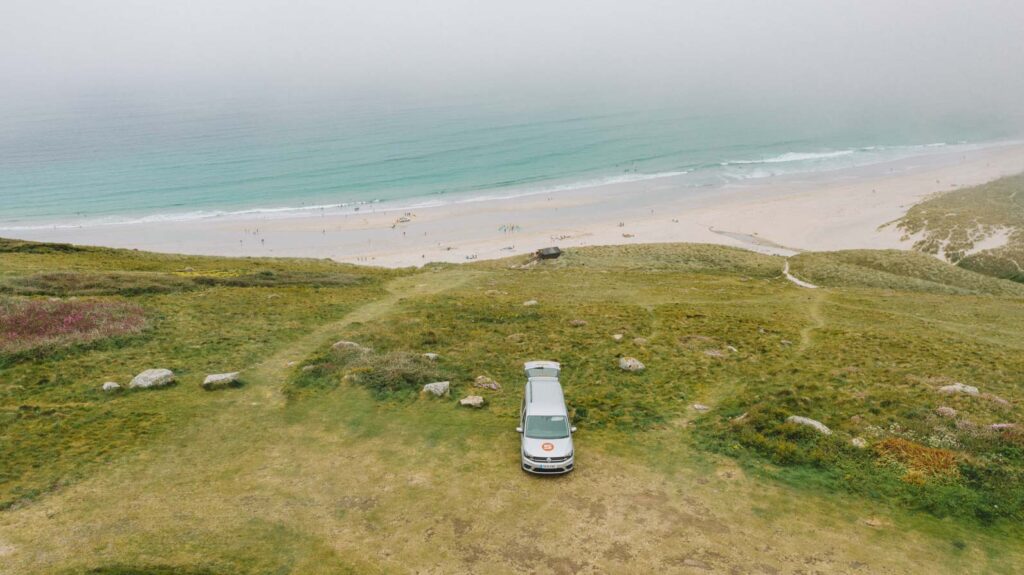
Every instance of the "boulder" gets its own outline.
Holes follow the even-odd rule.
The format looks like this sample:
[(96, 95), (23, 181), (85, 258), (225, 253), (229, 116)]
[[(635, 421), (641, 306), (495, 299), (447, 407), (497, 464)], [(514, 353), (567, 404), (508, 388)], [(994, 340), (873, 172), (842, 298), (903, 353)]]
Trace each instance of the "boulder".
[(482, 408), (486, 400), (481, 396), (472, 395), (464, 398), (459, 401), (459, 405), (476, 408)]
[(538, 305), (539, 302), (536, 300), (530, 300), (523, 302), (523, 306), (529, 307)]
[(450, 381), (442, 381), (440, 382), (435, 382), (424, 385), (422, 389), (423, 393), (430, 394), (437, 397), (449, 396), (450, 392)]
[(951, 385), (942, 386), (938, 389), (938, 393), (947, 395), (960, 394), (964, 394), (972, 396), (979, 396), (979, 390), (977, 387), (965, 385), (958, 382)]
[(501, 391), (501, 385), (497, 382), (491, 378), (483, 375), (479, 375), (474, 381), (474, 386), (476, 387), (488, 389), (496, 391)]
[(647, 345), (648, 341), (646, 338), (640, 337), (638, 337), (633, 339), (633, 344), (640, 346), (642, 346)]
[(1013, 423), (997, 423), (989, 425), (989, 428), (994, 431), (1001, 431), (1005, 430), (1016, 429), (1017, 425)]
[(175, 377), (172, 371), (167, 369), (148, 369), (135, 376), (131, 381), (129, 385), (130, 388), (149, 388), (166, 386), (174, 381)]
[(121, 390), (121, 385), (115, 382), (109, 381), (102, 384), (102, 390), (106, 392), (111, 392)]
[(709, 410), (712, 409), (708, 406), (703, 404), (697, 403), (691, 405), (691, 408), (695, 410), (700, 412), (704, 412)]
[(645, 370), (645, 365), (636, 358), (623, 356), (618, 359), (618, 365), (620, 369), (631, 372), (639, 372)]
[(851, 444), (855, 447), (861, 449), (865, 449), (868, 445), (866, 440), (860, 437), (855, 437), (851, 439)]
[(583, 327), (587, 325), (589, 323), (585, 320), (579, 319), (574, 319), (569, 322), (570, 326), (575, 327)]
[(935, 409), (935, 413), (940, 416), (949, 418), (953, 418), (957, 416), (957, 412), (955, 409), (945, 406), (941, 406)]
[(211, 374), (206, 377), (201, 385), (202, 389), (211, 390), (235, 386), (239, 384), (239, 372), (229, 372), (231, 373)]
[(794, 416), (796, 415), (787, 417), (786, 422), (812, 427), (819, 432), (826, 435), (830, 435), (832, 433), (830, 429), (822, 423), (816, 420), (801, 416)]
[(355, 342), (342, 340), (335, 343), (331, 346), (331, 350), (337, 350), (350, 349), (360, 351), (365, 351), (368, 349)]
[(430, 352), (422, 354), (424, 356), (423, 357), (431, 361), (437, 361), (439, 358), (439, 354)]
[(615, 342), (620, 342), (624, 339), (624, 335), (622, 334), (614, 334), (613, 333), (612, 338)]
[(309, 365), (306, 365), (301, 368), (302, 373), (303, 372), (308, 372), (312, 371), (318, 367), (319, 367), (319, 365), (313, 364)]

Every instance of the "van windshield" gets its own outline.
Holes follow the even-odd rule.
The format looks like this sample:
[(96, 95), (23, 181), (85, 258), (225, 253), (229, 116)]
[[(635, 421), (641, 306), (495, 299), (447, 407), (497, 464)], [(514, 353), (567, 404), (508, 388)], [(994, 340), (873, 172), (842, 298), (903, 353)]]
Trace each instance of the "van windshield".
[(527, 437), (537, 439), (554, 439), (569, 437), (569, 428), (566, 416), (527, 416), (524, 433)]

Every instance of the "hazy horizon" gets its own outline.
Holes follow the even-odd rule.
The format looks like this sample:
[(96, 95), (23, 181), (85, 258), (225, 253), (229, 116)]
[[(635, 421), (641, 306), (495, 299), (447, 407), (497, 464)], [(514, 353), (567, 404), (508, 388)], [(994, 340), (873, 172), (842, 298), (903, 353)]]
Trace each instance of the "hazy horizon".
[(706, 109), (800, 106), (824, 115), (861, 116), (884, 111), (923, 118), (976, 115), (1024, 127), (1024, 77), (1019, 72), (1019, 55), (1024, 53), (1024, 5), (1007, 1), (822, 2), (799, 0), (783, 2), (743, 1), (724, 6), (714, 1), (621, 3), (608, 1), (518, 2), (505, 5), (458, 0), (345, 3), (230, 0), (218, 3), (99, 0), (91, 2), (11, 0), (0, 12), (0, 72), (6, 80), (3, 101), (13, 107), (45, 105), (60, 109), (83, 99), (108, 98), (155, 106), (194, 101), (264, 102), (379, 101), (427, 102), (500, 101), (512, 106), (567, 105), (582, 100), (598, 106), (683, 106)]

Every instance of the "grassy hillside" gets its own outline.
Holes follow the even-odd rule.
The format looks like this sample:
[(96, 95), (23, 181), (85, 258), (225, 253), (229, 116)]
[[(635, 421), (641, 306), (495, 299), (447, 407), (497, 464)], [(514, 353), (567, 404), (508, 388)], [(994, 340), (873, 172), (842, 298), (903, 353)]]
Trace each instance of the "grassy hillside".
[[(572, 249), (561, 259), (524, 266), (522, 258), (394, 272), (318, 261), (192, 258), (8, 242), (0, 247), (0, 297), (9, 302), (98, 301), (139, 306), (146, 321), (143, 331), (79, 342), (64, 336), (0, 358), (0, 496), (0, 552), (9, 572), (361, 573), (450, 572), (512, 573), (685, 572), (1011, 572), (1023, 557), (1024, 433), (992, 423), (1024, 424), (1024, 299), (1019, 285), (944, 264), (930, 257), (896, 252), (806, 254), (790, 259), (793, 274), (827, 287), (803, 290), (781, 277), (783, 259), (703, 244)], [(578, 471), (564, 478), (531, 478), (519, 471), (516, 424), (525, 359), (561, 360), (566, 395), (577, 426)], [(180, 381), (171, 388), (104, 393), (99, 386), (151, 367), (171, 367)], [(206, 373), (242, 370), (244, 386), (210, 393), (197, 386)], [(453, 397), (429, 400), (417, 394), (424, 381), (451, 380)], [(785, 421), (791, 414), (817, 419), (832, 429), (830, 436)], [(635, 356), (648, 366), (642, 373), (625, 373), (615, 366), (619, 355)], [(941, 395), (937, 389), (958, 382), (979, 388), (979, 395)], [(471, 393), (486, 396), (484, 409), (459, 408), (455, 400)], [(500, 392), (473, 386), (481, 374), (502, 383)], [(331, 349), (337, 340), (353, 341), (362, 347)]]
[[(971, 188), (939, 194), (912, 207), (905, 216), (896, 222), (897, 227), (915, 240), (914, 249), (933, 255), (942, 255), (945, 259), (966, 269), (1001, 278), (1024, 282), (1024, 188), (1024, 173)], [(1000, 245), (993, 247), (984, 247), (983, 242), (999, 237)]]

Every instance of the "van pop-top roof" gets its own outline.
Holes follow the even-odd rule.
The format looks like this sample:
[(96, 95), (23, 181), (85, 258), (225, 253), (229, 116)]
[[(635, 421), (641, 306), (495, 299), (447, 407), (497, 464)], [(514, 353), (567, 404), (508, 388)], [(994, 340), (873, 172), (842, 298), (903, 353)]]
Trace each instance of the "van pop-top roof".
[(557, 377), (535, 377), (529, 379), (527, 385), (526, 410), (528, 415), (567, 415), (563, 392)]

